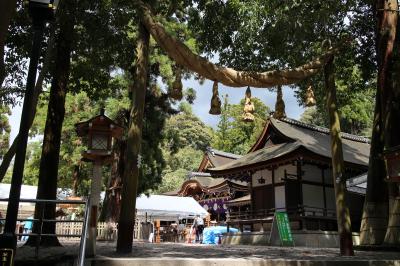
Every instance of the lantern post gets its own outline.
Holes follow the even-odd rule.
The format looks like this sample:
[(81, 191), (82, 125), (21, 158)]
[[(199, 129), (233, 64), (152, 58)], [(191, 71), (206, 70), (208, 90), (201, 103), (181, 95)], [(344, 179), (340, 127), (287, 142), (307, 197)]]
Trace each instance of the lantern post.
[(46, 22), (54, 20), (55, 11), (59, 1), (57, 0), (30, 0), (26, 2), (32, 22), (33, 33), (33, 40), (30, 55), (29, 67), (22, 111), (18, 136), (17, 147), (15, 156), (9, 196), (7, 208), (6, 221), (3, 234), (0, 235), (0, 256), (2, 265), (13, 265), (17, 243), (17, 239), (15, 234), (22, 181), (24, 168), (29, 129), (29, 119), (32, 102), (37, 70), (41, 49), (41, 45), (43, 38), (43, 34)]
[(102, 166), (111, 162), (112, 158), (112, 143), (114, 138), (118, 139), (121, 138), (124, 128), (118, 125), (104, 114), (104, 109), (101, 109), (100, 115), (92, 118), (87, 121), (75, 124), (75, 128), (78, 135), (86, 140), (88, 148), (82, 155), (82, 161), (93, 162), (93, 170), (90, 194), (90, 200), (89, 235), (87, 253), (87, 255), (91, 257), (95, 256), (95, 252), (97, 231), (97, 221), (102, 181)]

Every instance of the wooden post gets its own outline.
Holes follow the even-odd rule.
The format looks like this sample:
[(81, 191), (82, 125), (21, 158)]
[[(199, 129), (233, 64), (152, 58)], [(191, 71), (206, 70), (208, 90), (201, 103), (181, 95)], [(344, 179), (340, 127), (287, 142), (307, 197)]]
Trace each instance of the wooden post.
[(91, 213), (89, 219), (89, 235), (87, 247), (87, 257), (94, 257), (95, 255), (96, 246), (97, 228), (97, 216), (98, 206), (100, 201), (101, 185), (101, 170), (102, 172), (101, 162), (95, 161), (93, 165), (93, 175), (91, 185), (90, 200), (90, 204), (89, 208), (91, 208)]
[(346, 193), (346, 181), (344, 175), (344, 162), (343, 157), (342, 142), (340, 134), (340, 123), (336, 98), (336, 92), (334, 72), (334, 57), (332, 56), (327, 62), (324, 68), (325, 81), (325, 85), (327, 93), (327, 107), (329, 115), (330, 125), (331, 146), (333, 178), (334, 184), (336, 203), (336, 210), (339, 238), (340, 236), (340, 254), (343, 256), (354, 256), (353, 244), (352, 240), (351, 221), (348, 206), (347, 208), (345, 199)]
[(155, 229), (156, 227), (155, 232), (156, 232), (155, 239), (155, 243), (159, 243), (161, 242), (160, 231), (160, 220), (155, 220)]

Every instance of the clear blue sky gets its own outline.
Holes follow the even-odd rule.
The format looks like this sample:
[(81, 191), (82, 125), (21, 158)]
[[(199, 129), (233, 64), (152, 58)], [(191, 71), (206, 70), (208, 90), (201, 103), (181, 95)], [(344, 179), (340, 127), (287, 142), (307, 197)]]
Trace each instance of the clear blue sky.
[[(184, 88), (191, 87), (197, 91), (197, 97), (193, 106), (194, 113), (205, 123), (210, 126), (215, 127), (219, 120), (219, 116), (211, 115), (208, 112), (210, 108), (210, 102), (212, 95), (212, 89), (213, 81), (206, 80), (201, 86), (195, 79), (183, 80)], [(299, 106), (294, 95), (294, 90), (288, 87), (283, 87), (283, 95), (286, 107), (286, 113), (289, 118), (299, 119), (305, 108)], [(231, 103), (239, 103), (244, 97), (246, 87), (240, 88), (235, 88), (229, 87), (219, 84), (219, 94), (222, 100), (223, 95), (228, 94), (230, 104)], [(274, 110), (276, 97), (276, 93), (272, 92), (267, 89), (252, 88), (252, 96), (260, 99), (272, 110)], [(21, 107), (18, 106), (12, 110), (12, 115), (10, 118), (10, 122), (12, 130), (11, 135), (11, 139), (14, 139), (18, 131), (21, 113)]]

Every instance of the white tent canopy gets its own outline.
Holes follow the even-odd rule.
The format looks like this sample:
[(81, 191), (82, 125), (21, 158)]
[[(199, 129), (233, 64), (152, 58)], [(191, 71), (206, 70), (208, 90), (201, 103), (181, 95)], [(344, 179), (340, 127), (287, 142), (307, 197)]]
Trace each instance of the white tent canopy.
[[(22, 185), (21, 187), (20, 194), (20, 199), (36, 199), (37, 193), (37, 186), (26, 185)], [(0, 199), (5, 199), (9, 198), (9, 196), (11, 184), (0, 183)], [(71, 195), (73, 190), (69, 189), (65, 189), (59, 188), (57, 190), (57, 199), (62, 200)], [(26, 205), (34, 205), (34, 203), (21, 203), (19, 204)], [(9, 203), (0, 201), (0, 203), (7, 204)]]
[(191, 197), (166, 196), (162, 195), (150, 195), (148, 198), (146, 195), (142, 195), (137, 198), (136, 205), (137, 212), (140, 214), (145, 214), (146, 212), (148, 216), (166, 216), (187, 217), (199, 215), (203, 218), (208, 217), (208, 212), (196, 201)]

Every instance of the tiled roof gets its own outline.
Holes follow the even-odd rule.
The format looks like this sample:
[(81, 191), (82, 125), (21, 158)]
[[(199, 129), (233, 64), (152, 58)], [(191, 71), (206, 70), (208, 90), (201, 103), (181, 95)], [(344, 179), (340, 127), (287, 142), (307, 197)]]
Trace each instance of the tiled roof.
[(231, 153), (218, 150), (212, 148), (211, 147), (208, 151), (216, 155), (218, 155), (229, 158), (236, 159), (240, 158), (243, 156)]
[[(212, 176), (208, 173), (198, 172), (191, 172), (189, 175), (190, 179), (192, 179), (198, 181), (203, 187), (210, 188), (217, 186), (225, 182), (226, 179), (222, 178), (218, 178), (210, 177)], [(235, 181), (229, 180), (227, 181), (243, 186), (247, 186), (247, 183), (239, 181)]]
[[(320, 132), (320, 133), (324, 133), (329, 135), (329, 130), (328, 128), (307, 124), (303, 122), (289, 118), (283, 118), (279, 120), (287, 123), (298, 126), (307, 129)], [(345, 139), (361, 142), (368, 143), (370, 143), (370, 139), (369, 139), (365, 137), (342, 132), (341, 135), (342, 138)]]
[[(214, 173), (225, 170), (238, 168), (268, 161), (279, 157), (294, 151), (301, 147), (321, 156), (331, 158), (331, 140), (329, 130), (325, 128), (310, 125), (291, 119), (286, 118), (279, 120), (270, 117), (266, 127), (272, 127), (272, 129), (287, 137), (291, 141), (275, 145), (265, 147), (255, 151), (251, 152), (236, 160), (215, 168), (208, 169), (208, 171)], [(370, 145), (368, 139), (345, 133), (342, 133), (342, 140), (344, 161), (364, 166), (368, 165)]]
[[(271, 118), (270, 122), (274, 128), (284, 135), (298, 142), (307, 149), (322, 156), (331, 158), (331, 139), (328, 128), (316, 127), (291, 119), (286, 118), (281, 120)], [(342, 133), (342, 141), (344, 161), (361, 165), (368, 165), (370, 147), (368, 139), (345, 133)]]
[(291, 152), (295, 150), (301, 146), (298, 142), (291, 142), (289, 143), (285, 143), (271, 146), (263, 148), (259, 150), (249, 153), (245, 155), (241, 158), (219, 167), (208, 169), (211, 173), (229, 169), (239, 168), (245, 166), (254, 164), (265, 161), (282, 156)]
[(238, 155), (230, 153), (217, 150), (211, 148), (207, 150), (207, 155), (210, 161), (214, 167), (217, 167), (225, 164), (242, 157), (241, 155)]

